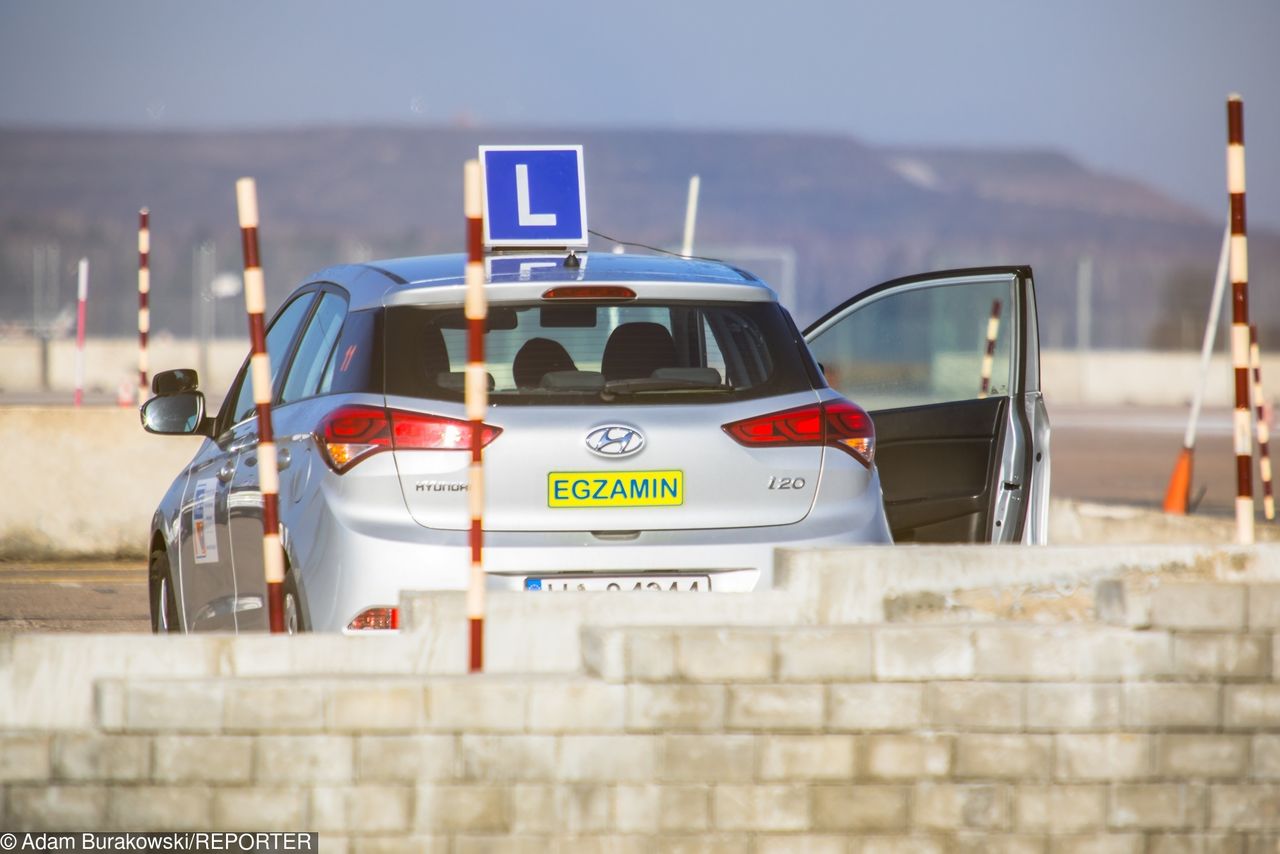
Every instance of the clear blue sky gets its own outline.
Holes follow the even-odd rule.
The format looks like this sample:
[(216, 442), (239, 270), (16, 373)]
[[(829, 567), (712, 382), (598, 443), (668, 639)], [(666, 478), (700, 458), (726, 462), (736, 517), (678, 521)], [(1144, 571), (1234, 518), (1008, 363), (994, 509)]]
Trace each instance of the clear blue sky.
[(0, 0), (0, 125), (61, 125), (151, 128), (272, 126), (317, 123), (441, 123), (468, 117), (480, 124), (597, 125), (812, 130), (848, 133), (874, 143), (1058, 148), (1092, 166), (1142, 179), (1212, 214), (1224, 209), (1225, 95), (1235, 89), (1245, 95), (1250, 221), (1280, 228), (1280, 0), (934, 0), (775, 2), (756, 0), (647, 0), (643, 3), (384, 0), (380, 2), (89, 2)]

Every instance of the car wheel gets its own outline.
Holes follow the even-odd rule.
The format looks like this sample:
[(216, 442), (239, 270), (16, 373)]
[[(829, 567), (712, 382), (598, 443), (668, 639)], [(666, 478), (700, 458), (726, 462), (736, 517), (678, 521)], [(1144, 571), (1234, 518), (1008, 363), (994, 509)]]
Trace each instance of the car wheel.
[(179, 632), (180, 628), (172, 577), (167, 553), (162, 549), (152, 553), (150, 564), (150, 575), (149, 579), (151, 624), (153, 633), (164, 633)]
[(294, 573), (290, 571), (286, 576), (283, 593), (284, 603), (284, 630), (286, 634), (293, 635), (308, 631), (302, 611), (300, 598)]

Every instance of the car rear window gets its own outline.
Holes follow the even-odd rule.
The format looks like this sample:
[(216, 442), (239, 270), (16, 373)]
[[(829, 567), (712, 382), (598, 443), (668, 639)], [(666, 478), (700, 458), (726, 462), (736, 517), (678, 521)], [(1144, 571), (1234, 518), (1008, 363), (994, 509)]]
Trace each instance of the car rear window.
[[(794, 327), (775, 303), (599, 303), (574, 301), (557, 304), (491, 304), (484, 342), (492, 402), (506, 404), (683, 403), (732, 400), (775, 395), (811, 388)], [(385, 329), (385, 390), (388, 395), (462, 401), (466, 357), (466, 321), (461, 308), (399, 306), (388, 308)]]

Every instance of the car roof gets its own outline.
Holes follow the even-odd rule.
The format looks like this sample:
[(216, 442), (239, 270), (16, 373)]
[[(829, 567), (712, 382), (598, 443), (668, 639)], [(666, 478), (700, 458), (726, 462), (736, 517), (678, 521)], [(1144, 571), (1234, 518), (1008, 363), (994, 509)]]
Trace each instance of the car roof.
[[(579, 253), (579, 266), (566, 266), (567, 253), (527, 253), (492, 254), (486, 258), (487, 291), (491, 300), (537, 299), (549, 284), (600, 284), (615, 283), (631, 285), (641, 298), (764, 301), (777, 300), (771, 288), (752, 273), (716, 260), (675, 256), (599, 253)], [(351, 295), (353, 310), (389, 303), (433, 303), (460, 302), (467, 256), (457, 253), (392, 259), (331, 267), (310, 276), (308, 282), (330, 282), (343, 286)]]

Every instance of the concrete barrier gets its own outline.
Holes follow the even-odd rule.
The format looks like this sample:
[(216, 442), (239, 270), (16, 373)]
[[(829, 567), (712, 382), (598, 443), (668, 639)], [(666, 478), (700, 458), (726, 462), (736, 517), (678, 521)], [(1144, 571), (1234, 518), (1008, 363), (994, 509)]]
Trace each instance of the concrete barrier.
[(1079, 595), (1090, 597), (1099, 580), (1135, 577), (1249, 581), (1280, 580), (1280, 545), (1247, 547), (1175, 545), (1139, 546), (1048, 546), (1029, 549), (994, 546), (916, 546), (872, 547), (783, 552), (775, 577), (776, 586), (812, 609), (818, 624), (865, 623), (884, 621), (921, 602), (934, 603), (928, 610), (944, 610), (958, 595), (983, 590), (1002, 597), (1011, 609), (1020, 598), (1063, 598)]
[[(435, 674), (419, 632), (392, 638), (88, 638), (99, 650), (58, 684), (0, 684), (0, 825), (9, 830), (316, 830), (326, 852), (380, 850), (537, 851), (1264, 851), (1280, 841), (1280, 681), (1280, 583), (1163, 583), (1155, 589), (1150, 629), (1091, 624), (957, 623), (942, 625), (592, 625), (613, 620), (587, 597), (555, 597), (559, 607), (589, 615), (580, 628), (580, 658), (559, 649), (564, 673)], [(0, 673), (34, 672), (55, 653), (69, 662), (82, 652), (48, 635), (5, 639), (0, 646)], [(74, 720), (20, 720), (10, 712), (47, 689), (80, 710)]]
[[(1057, 545), (1124, 544), (1146, 544), (1233, 543), (1236, 535), (1235, 523), (1233, 518), (1202, 515), (1178, 516), (1151, 509), (1124, 505), (1102, 504), (1064, 499), (1054, 499), (1050, 501), (1049, 516), (1050, 542)], [(1280, 530), (1277, 526), (1259, 524), (1255, 529), (1256, 542), (1280, 542)]]
[(149, 521), (166, 489), (198, 449), (200, 438), (154, 436), (143, 432), (136, 409), (49, 407), (0, 407), (0, 447), (6, 448), (6, 487), (0, 490), (0, 559), (139, 558), (145, 556)]
[[(946, 547), (870, 547), (782, 553), (775, 590), (750, 594), (590, 593), (563, 594), (491, 591), (487, 599), (486, 666), (491, 673), (549, 675), (579, 672), (583, 663), (661, 655), (661, 649), (618, 647), (624, 635), (602, 634), (605, 630), (642, 627), (699, 626), (735, 631), (774, 626), (813, 627), (868, 625), (888, 621), (1026, 618), (1055, 623), (1093, 621), (1098, 584), (1119, 581), (1132, 604), (1133, 618), (1108, 620), (1133, 625), (1148, 624), (1150, 590), (1170, 580), (1264, 584), (1280, 581), (1280, 544), (1245, 548), (1201, 546), (1049, 547), (1031, 550), (996, 546)], [(327, 674), (465, 674), (468, 660), (464, 592), (404, 593), (401, 604), (404, 633), (348, 638), (335, 635), (307, 635), (286, 643), (266, 636), (190, 636), (159, 643), (147, 635), (0, 635), (0, 699), (0, 727), (84, 727), (93, 711), (88, 692), (68, 689), (104, 678), (144, 678), (156, 676), (257, 678)]]
[[(1055, 405), (1101, 405), (1176, 406), (1190, 405), (1199, 371), (1199, 352), (1154, 352), (1138, 350), (1097, 350), (1093, 351), (1045, 350), (1041, 353), (1042, 383), (1051, 415)], [(1231, 408), (1234, 398), (1233, 376), (1229, 356), (1222, 354), (1212, 356), (1205, 393), (1205, 406)], [(1280, 366), (1280, 356), (1263, 357), (1263, 376), (1275, 376)]]
[[(89, 337), (85, 346), (85, 386), (87, 390), (114, 393), (123, 379), (137, 385), (138, 338), (103, 338)], [(0, 381), (0, 392), (35, 392), (41, 390), (41, 344), (34, 339), (0, 338), (0, 363), (6, 366), (4, 377)], [(248, 339), (233, 338), (210, 341), (208, 376), (201, 375), (201, 388), (221, 399), (248, 353)], [(196, 341), (159, 334), (149, 339), (149, 359), (152, 372), (176, 368), (199, 368), (198, 347)], [(51, 390), (65, 392), (70, 404), (74, 387), (75, 348), (73, 339), (49, 341), (48, 346), (48, 377)]]

